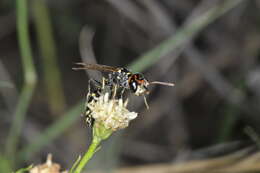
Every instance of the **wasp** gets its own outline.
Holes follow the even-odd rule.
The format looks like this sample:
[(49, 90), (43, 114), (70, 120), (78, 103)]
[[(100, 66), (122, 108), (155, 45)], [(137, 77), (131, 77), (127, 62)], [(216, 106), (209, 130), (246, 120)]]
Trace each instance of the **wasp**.
[[(98, 81), (91, 79), (89, 81), (89, 90), (86, 98), (86, 102), (84, 115), (86, 118), (86, 122), (90, 125), (88, 126), (92, 126), (94, 122), (94, 120), (91, 116), (91, 110), (88, 106), (88, 103), (97, 101), (101, 94), (105, 89), (105, 87), (111, 88), (107, 90), (111, 92), (115, 91), (114, 96), (116, 95), (116, 88), (113, 89), (113, 87), (117, 87), (121, 88), (130, 90), (133, 93), (138, 96), (144, 96), (145, 106), (146, 104), (147, 109), (149, 108), (145, 96), (147, 94), (149, 94), (148, 86), (152, 84), (157, 84), (169, 86), (174, 86), (174, 84), (172, 83), (163, 82), (155, 81), (150, 82), (145, 78), (143, 74), (139, 73), (134, 73), (127, 69), (122, 67), (115, 67), (104, 65), (97, 64), (81, 63), (75, 63), (80, 66), (78, 67), (74, 67), (73, 70), (96, 70), (102, 72), (106, 72), (108, 73), (108, 77), (107, 79), (103, 78), (102, 83)], [(91, 88), (90, 84), (91, 82), (95, 82), (94, 88), (91, 92)]]
[(115, 67), (104, 65), (98, 64), (80, 63), (75, 63), (80, 66), (72, 69), (77, 70), (95, 70), (103, 72), (109, 72), (107, 81), (106, 79), (106, 84), (111, 87), (115, 85), (124, 89), (128, 89), (133, 93), (138, 96), (149, 94), (148, 86), (152, 84), (157, 84), (169, 86), (174, 86), (174, 84), (172, 83), (163, 82), (155, 81), (150, 82), (145, 78), (143, 74), (139, 73), (134, 73), (127, 69), (122, 67)]

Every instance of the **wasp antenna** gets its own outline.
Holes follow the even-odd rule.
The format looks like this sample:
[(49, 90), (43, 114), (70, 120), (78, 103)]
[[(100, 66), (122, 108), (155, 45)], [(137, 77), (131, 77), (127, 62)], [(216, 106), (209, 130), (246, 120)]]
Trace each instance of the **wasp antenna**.
[(81, 62), (77, 62), (74, 64), (79, 65), (87, 65), (85, 63)]
[(82, 67), (73, 67), (72, 70), (76, 70), (74, 71), (81, 70), (86, 70), (86, 68)]
[(106, 88), (105, 87), (105, 79), (106, 78), (102, 77), (102, 89)]
[(124, 103), (124, 107), (127, 107), (129, 101), (128, 97)]
[(83, 67), (73, 67), (72, 70), (86, 70), (85, 66), (84, 68), (85, 64), (86, 63), (78, 62), (74, 64), (79, 65)]
[(113, 99), (116, 97), (117, 91), (117, 85), (114, 85), (114, 88)]
[(149, 105), (148, 105), (146, 97), (144, 95), (143, 99), (144, 97), (144, 102), (147, 109), (149, 109)]
[(153, 81), (148, 84), (156, 84), (168, 86), (175, 86), (175, 84), (173, 83), (163, 82), (157, 81)]

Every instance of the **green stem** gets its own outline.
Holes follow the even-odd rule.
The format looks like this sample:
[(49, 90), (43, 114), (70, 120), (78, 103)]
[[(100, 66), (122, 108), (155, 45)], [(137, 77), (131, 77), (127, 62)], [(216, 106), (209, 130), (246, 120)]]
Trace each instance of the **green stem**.
[[(102, 123), (95, 122), (92, 129), (92, 133), (93, 137), (92, 142), (88, 150), (84, 155), (82, 159), (80, 161), (78, 165), (76, 167), (74, 172), (73, 167), (70, 171), (70, 173), (81, 173), (82, 170), (88, 162), (92, 157), (97, 150), (97, 148), (102, 140), (104, 140), (111, 136), (111, 134), (114, 132), (110, 129), (108, 129), (104, 127)], [(76, 161), (73, 166), (74, 167), (77, 161)]]
[(20, 135), (23, 124), (28, 107), (32, 97), (35, 86), (37, 81), (37, 77), (33, 63), (29, 36), (28, 25), (27, 0), (16, 0), (17, 18), (17, 23), (18, 37), (19, 45), (21, 53), (22, 62), (24, 74), (24, 83), (16, 108), (12, 125), (11, 126), (10, 133), (7, 139), (6, 146), (6, 154), (10, 157), (11, 161), (14, 161), (17, 145), (19, 140), (18, 139)]
[(81, 173), (81, 172), (88, 162), (92, 157), (96, 151), (97, 148), (102, 140), (101, 138), (97, 137), (94, 136), (94, 137), (90, 146), (88, 150), (84, 155), (75, 169), (75, 171), (71, 170), (70, 173)]
[(63, 113), (65, 106), (65, 101), (61, 79), (61, 76), (58, 65), (58, 61), (57, 50), (52, 27), (50, 13), (45, 0), (36, 0), (32, 2), (32, 8), (34, 17), (34, 21), (36, 29), (37, 39), (39, 46), (42, 58), (44, 74), (44, 80), (47, 91), (48, 101), (51, 111), (53, 115), (57, 115)]

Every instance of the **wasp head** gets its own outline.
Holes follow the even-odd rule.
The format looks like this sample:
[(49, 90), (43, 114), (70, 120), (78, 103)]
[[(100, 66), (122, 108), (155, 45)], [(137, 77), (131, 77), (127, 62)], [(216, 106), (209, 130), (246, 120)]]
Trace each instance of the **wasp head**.
[(136, 73), (137, 74), (133, 74), (129, 79), (129, 85), (130, 89), (134, 94), (138, 96), (146, 94), (150, 94), (149, 93), (147, 86), (149, 85), (149, 83), (144, 77), (142, 74)]

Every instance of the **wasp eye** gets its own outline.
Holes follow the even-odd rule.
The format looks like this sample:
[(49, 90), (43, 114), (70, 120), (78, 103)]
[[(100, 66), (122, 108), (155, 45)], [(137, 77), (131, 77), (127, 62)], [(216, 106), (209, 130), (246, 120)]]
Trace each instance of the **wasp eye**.
[(144, 78), (144, 76), (140, 73), (137, 74), (137, 79), (139, 80), (143, 80)]
[(134, 81), (130, 83), (129, 86), (131, 91), (135, 93), (137, 90), (137, 82)]

